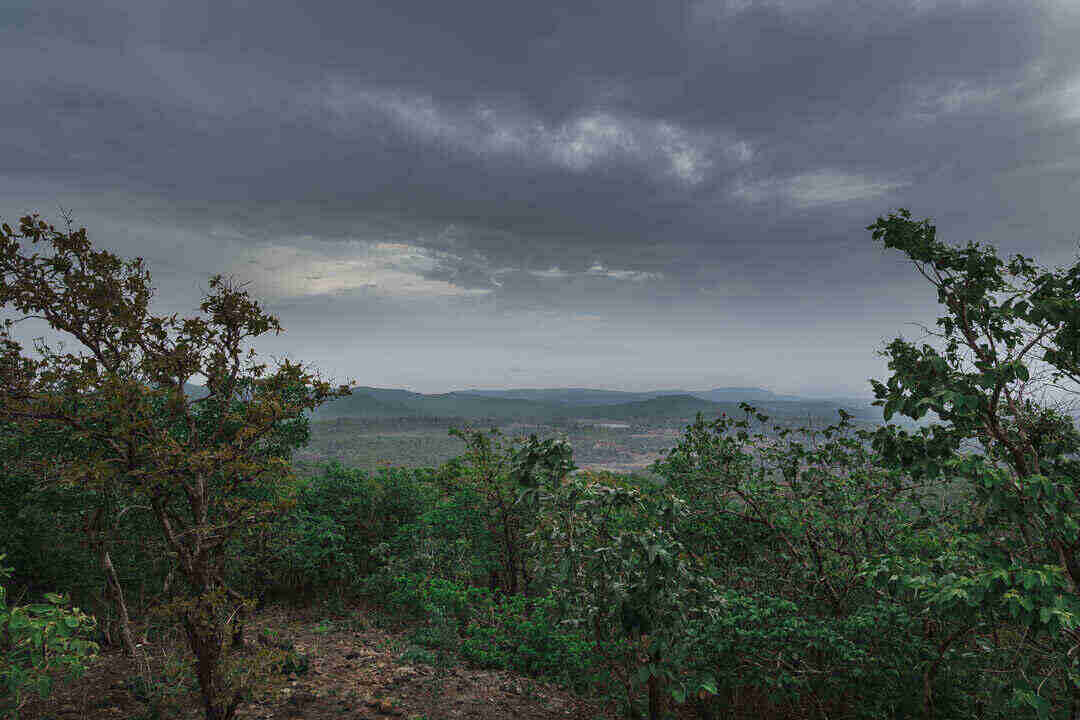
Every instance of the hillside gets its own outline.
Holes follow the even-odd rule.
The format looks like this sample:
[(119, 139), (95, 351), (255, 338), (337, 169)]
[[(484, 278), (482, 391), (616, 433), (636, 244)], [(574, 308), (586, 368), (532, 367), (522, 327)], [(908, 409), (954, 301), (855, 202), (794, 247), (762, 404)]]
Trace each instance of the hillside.
[(428, 395), (404, 390), (356, 387), (351, 396), (332, 401), (319, 408), (311, 417), (319, 421), (343, 418), (368, 419), (400, 417), (453, 418), (468, 420), (512, 420), (536, 422), (613, 419), (650, 421), (688, 419), (700, 412), (707, 416), (740, 413), (739, 402), (747, 401), (778, 418), (812, 418), (832, 421), (836, 419), (838, 408), (843, 407), (863, 419), (873, 419), (874, 415), (867, 407), (820, 400), (789, 399), (757, 388), (755, 397), (753, 389), (716, 389), (708, 392), (716, 400), (703, 397), (699, 394), (662, 391), (651, 393), (625, 393), (614, 391), (583, 389), (480, 391), (460, 391)]
[(658, 396), (650, 399), (617, 404), (575, 407), (571, 409), (575, 416), (584, 419), (647, 420), (673, 419), (694, 417), (699, 412), (707, 416), (714, 416), (724, 412), (730, 413), (738, 410), (737, 405), (729, 403), (724, 404), (707, 401), (688, 394)]
[(761, 388), (725, 387), (699, 391), (679, 389), (638, 392), (618, 391), (584, 388), (530, 389), (488, 390), (470, 389), (456, 393), (496, 398), (528, 400), (538, 402), (577, 405), (599, 405), (638, 402), (666, 396), (685, 395), (712, 402), (760, 402), (799, 401), (803, 399), (796, 396), (777, 394)]
[(357, 387), (350, 396), (326, 403), (314, 413), (314, 419), (325, 420), (340, 418), (428, 417), (480, 419), (485, 418), (508, 419), (548, 419), (559, 415), (561, 408), (557, 405), (521, 400), (472, 396), (467, 394), (451, 393), (426, 395), (403, 390)]
[[(712, 418), (722, 413), (741, 414), (739, 403), (747, 402), (777, 419), (812, 419), (815, 423), (836, 421), (838, 408), (843, 408), (860, 420), (879, 421), (880, 413), (865, 400), (853, 399), (822, 400), (777, 394), (761, 388), (716, 388), (705, 391), (662, 390), (647, 392), (630, 392), (583, 388), (484, 390), (465, 390), (434, 394), (415, 393), (407, 390), (357, 386), (350, 396), (326, 403), (309, 416), (314, 421), (331, 421), (341, 419), (372, 420), (396, 418), (537, 422), (557, 423), (594, 420), (637, 420), (641, 422), (688, 420), (700, 413)], [(191, 398), (205, 395), (204, 386), (188, 384), (184, 387)]]

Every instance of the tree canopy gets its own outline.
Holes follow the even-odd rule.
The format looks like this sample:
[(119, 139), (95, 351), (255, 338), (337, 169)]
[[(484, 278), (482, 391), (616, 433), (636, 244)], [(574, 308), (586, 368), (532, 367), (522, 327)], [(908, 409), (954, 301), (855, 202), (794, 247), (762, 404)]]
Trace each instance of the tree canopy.
[[(272, 369), (259, 361), (250, 343), (268, 332), (281, 333), (282, 327), (242, 286), (219, 275), (211, 278), (197, 315), (186, 317), (153, 315), (151, 275), (140, 258), (126, 260), (92, 245), (85, 230), (59, 229), (34, 215), (23, 217), (16, 228), (0, 225), (0, 306), (43, 321), (78, 345), (75, 352), (38, 341), (31, 356), (11, 334), (16, 320), (8, 319), (0, 331), (0, 421), (15, 422), (27, 435), (47, 436), (52, 428), (62, 428), (66, 442), (80, 443), (79, 453), (49, 454), (45, 468), (63, 482), (114, 490), (131, 503), (150, 507), (169, 552), (190, 589), (186, 600), (176, 605), (194, 654), (208, 720), (225, 720), (233, 715), (243, 695), (226, 666), (226, 630), (243, 598), (226, 584), (223, 572), (226, 544), (246, 527), (265, 521), (286, 507), (282, 491), (290, 474), (289, 451), (307, 438), (305, 413), (326, 400), (348, 394), (348, 386), (335, 387), (304, 366), (286, 359)], [(185, 395), (185, 384), (196, 378), (205, 379), (207, 394), (196, 400)]]

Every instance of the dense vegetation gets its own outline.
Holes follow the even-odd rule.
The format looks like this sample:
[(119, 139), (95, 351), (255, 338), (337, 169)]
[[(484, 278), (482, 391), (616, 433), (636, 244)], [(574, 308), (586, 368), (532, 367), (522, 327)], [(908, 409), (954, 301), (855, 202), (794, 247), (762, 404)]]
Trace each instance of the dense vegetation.
[[(1080, 581), (1080, 435), (1063, 403), (1080, 378), (1080, 264), (1048, 271), (1024, 256), (1001, 260), (992, 247), (943, 244), (931, 224), (901, 211), (871, 225), (875, 240), (906, 255), (936, 290), (944, 313), (923, 345), (897, 339), (885, 348), (891, 376), (872, 384), (887, 421), (898, 414), (923, 424), (865, 429), (844, 412), (833, 426), (799, 429), (744, 404), (737, 413), (698, 418), (652, 469), (657, 479), (577, 472), (566, 442), (463, 428), (454, 435), (463, 452), (438, 468), (365, 471), (329, 463), (303, 479), (288, 471), (291, 455), (307, 441), (307, 413), (336, 391), (294, 365), (269, 375), (240, 364), (237, 337), (277, 326), (248, 296), (218, 282), (202, 306), (210, 321), (154, 319), (146, 311), (142, 268), (90, 250), (83, 233), (59, 232), (27, 217), (17, 233), (5, 226), (0, 255), (0, 301), (72, 334), (89, 350), (87, 358), (47, 350), (34, 361), (5, 333), (0, 387), (0, 544), (18, 600), (0, 598), (0, 700), (15, 709), (29, 693), (48, 692), (48, 680), (85, 669), (99, 645), (126, 645), (132, 628), (184, 627), (207, 718), (228, 718), (280, 669), (301, 660), (242, 633), (242, 619), (268, 601), (306, 597), (367, 598), (397, 616), (413, 617), (415, 660), (444, 656), (550, 679), (603, 698), (631, 718), (691, 712), (701, 717), (874, 718), (1075, 718), (1080, 711), (1078, 600)], [(208, 401), (184, 396), (192, 367), (210, 377)], [(21, 245), (32, 239), (52, 243), (53, 256), (28, 256)], [(60, 591), (35, 605), (20, 599)], [(136, 360), (118, 361), (121, 346)]]

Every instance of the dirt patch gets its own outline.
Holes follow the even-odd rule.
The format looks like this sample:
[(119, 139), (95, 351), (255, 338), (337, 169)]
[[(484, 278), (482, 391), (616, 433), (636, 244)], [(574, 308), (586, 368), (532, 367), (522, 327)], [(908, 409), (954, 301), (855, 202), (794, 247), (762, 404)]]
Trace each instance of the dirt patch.
[[(585, 700), (559, 687), (508, 672), (477, 669), (458, 664), (417, 662), (404, 652), (409, 645), (407, 629), (381, 629), (373, 626), (374, 615), (356, 609), (346, 618), (330, 618), (322, 611), (277, 607), (260, 613), (251, 625), (250, 634), (273, 631), (278, 642), (288, 644), (307, 659), (306, 667), (283, 677), (274, 692), (242, 708), (237, 717), (249, 720), (346, 720), (379, 719), (426, 720), (493, 719), (536, 720), (560, 718), (589, 720), (612, 717), (599, 703)], [(91, 719), (152, 720), (157, 717), (140, 696), (139, 681), (176, 647), (163, 643), (142, 643), (143, 658), (130, 659), (117, 652), (104, 653), (84, 677), (72, 685), (59, 687), (50, 699), (27, 705), (21, 716), (27, 720), (87, 720)], [(161, 716), (187, 720), (201, 717), (197, 694), (186, 688), (176, 699), (179, 712)]]

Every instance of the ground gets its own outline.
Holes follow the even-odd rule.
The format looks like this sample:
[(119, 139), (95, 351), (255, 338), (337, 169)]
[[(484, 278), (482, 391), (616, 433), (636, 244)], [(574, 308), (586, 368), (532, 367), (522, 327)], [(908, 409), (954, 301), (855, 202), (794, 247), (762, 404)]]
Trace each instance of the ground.
[[(357, 608), (344, 615), (329, 617), (323, 607), (298, 608), (275, 606), (257, 615), (248, 634), (274, 632), (276, 642), (291, 645), (310, 660), (306, 671), (280, 677), (280, 687), (266, 697), (243, 708), (237, 718), (247, 720), (326, 719), (343, 720), (384, 719), (421, 720), (494, 719), (535, 720), (557, 718), (591, 720), (611, 717), (599, 703), (586, 700), (558, 687), (507, 672), (477, 669), (443, 659), (431, 663), (416, 661), (424, 652), (410, 647), (408, 627), (385, 628), (386, 620)], [(24, 720), (155, 720), (159, 717), (200, 718), (197, 696), (187, 691), (176, 697), (180, 711), (174, 715), (156, 715), (140, 690), (140, 678), (159, 677), (163, 658), (169, 657), (176, 638), (164, 639), (139, 645), (140, 656), (132, 660), (115, 651), (104, 652), (87, 675), (70, 686), (60, 686), (49, 700), (33, 702), (21, 713)]]

